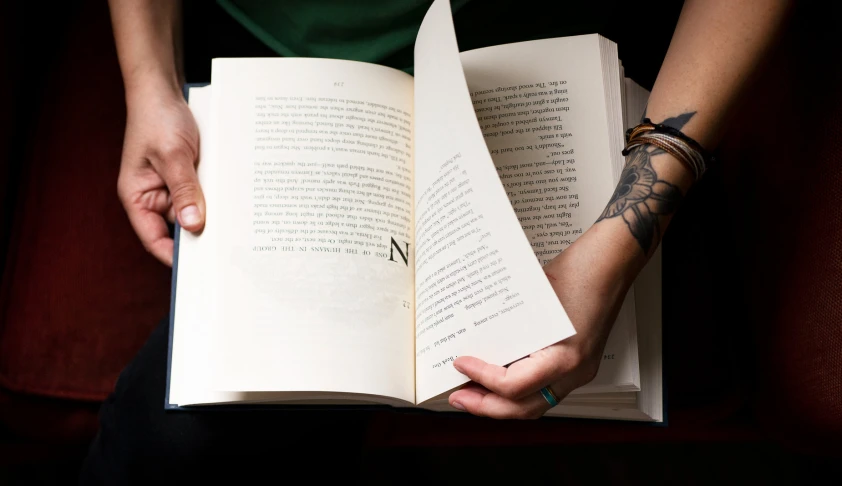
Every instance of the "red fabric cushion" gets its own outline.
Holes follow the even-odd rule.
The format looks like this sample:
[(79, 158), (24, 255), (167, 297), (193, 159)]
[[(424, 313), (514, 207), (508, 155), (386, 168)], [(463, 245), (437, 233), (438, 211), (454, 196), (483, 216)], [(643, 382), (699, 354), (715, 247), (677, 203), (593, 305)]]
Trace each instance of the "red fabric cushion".
[[(67, 39), (55, 39), (55, 48), (62, 52), (44, 87), (37, 122), (29, 141), (31, 149), (20, 181), (12, 238), (5, 271), (0, 334), (0, 384), (13, 392), (85, 400), (101, 400), (109, 393), (119, 373), (168, 309), (169, 271), (144, 251), (132, 230), (118, 200), (116, 190), (125, 114), (122, 86), (105, 2), (86, 2), (71, 22)], [(17, 417), (2, 414), (0, 420), (13, 423)]]
[(835, 24), (842, 10), (837, 4), (800, 3), (765, 75), (752, 89), (729, 138), (729, 218), (737, 229), (734, 240), (721, 242), (741, 252), (741, 271), (748, 275), (743, 293), (754, 332), (756, 381), (754, 407), (762, 431), (795, 447), (825, 453), (833, 449), (842, 454), (842, 251), (842, 56), (842, 33)]

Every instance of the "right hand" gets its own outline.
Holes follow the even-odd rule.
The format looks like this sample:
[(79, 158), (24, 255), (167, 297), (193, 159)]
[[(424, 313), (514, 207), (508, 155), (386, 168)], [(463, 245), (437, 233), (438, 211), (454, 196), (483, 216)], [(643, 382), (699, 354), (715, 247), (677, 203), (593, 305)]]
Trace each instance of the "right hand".
[(199, 131), (193, 115), (181, 94), (170, 90), (151, 90), (146, 93), (133, 95), (127, 102), (128, 113), (118, 185), (118, 194), (133, 227), (147, 251), (171, 267), (173, 259), (173, 241), (169, 234), (165, 216), (171, 223), (177, 218), (182, 227), (192, 232), (198, 232), (203, 229), (205, 221), (205, 202), (195, 168), (199, 151)]
[(593, 380), (601, 364), (606, 343), (626, 294), (645, 261), (645, 257), (623, 221), (617, 217), (594, 225), (543, 268), (577, 333), (573, 336), (551, 345), (505, 367), (493, 365), (476, 358), (462, 355), (453, 361), (453, 366), (473, 381), (449, 395), (449, 402), (453, 407), (480, 416), (501, 419), (538, 419), (551, 408), (538, 390), (547, 386), (562, 401), (569, 393)]

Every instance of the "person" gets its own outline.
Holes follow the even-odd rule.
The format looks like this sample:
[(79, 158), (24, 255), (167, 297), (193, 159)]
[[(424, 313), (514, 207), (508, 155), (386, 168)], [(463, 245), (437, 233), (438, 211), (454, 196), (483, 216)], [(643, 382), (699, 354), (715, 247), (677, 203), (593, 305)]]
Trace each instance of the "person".
[[(720, 141), (728, 117), (785, 20), (790, 3), (779, 0), (686, 0), (651, 92), (645, 116), (693, 154), (664, 149), (644, 133), (639, 144), (630, 148), (622, 178), (600, 218), (577, 240), (543, 268), (578, 333), (507, 367), (494, 366), (472, 357), (459, 357), (453, 365), (473, 382), (449, 395), (450, 405), (471, 414), (500, 419), (541, 417), (550, 407), (551, 398), (560, 399), (595, 377), (604, 345), (625, 294), (658, 245), (678, 205), (700, 174), (692, 163)], [(177, 222), (188, 231), (201, 232), (207, 210), (196, 174), (199, 132), (182, 94), (181, 12), (179, 2), (148, 0), (109, 0), (116, 44), (125, 85), (127, 124), (117, 193), (144, 248), (167, 266), (173, 263), (173, 242), (167, 222)], [(165, 413), (163, 409), (167, 331), (163, 322), (133, 363), (127, 367), (101, 413), (102, 428), (90, 451), (84, 478), (121, 482), (142, 477), (175, 477), (176, 471), (194, 476), (207, 457), (236, 450), (254, 459), (266, 448), (268, 431), (284, 430), (284, 442), (309, 443), (297, 451), (302, 454), (325, 454), (325, 444), (311, 439), (329, 433), (330, 449), (339, 450), (364, 430), (366, 413), (302, 411), (197, 412)], [(373, 0), (352, 3), (329, 0), (305, 2), (226, 0), (219, 3), (277, 54), (348, 58), (409, 68), (412, 41), (429, 2)], [(541, 37), (526, 24), (519, 32), (515, 21), (495, 40), (478, 21), (475, 30), (487, 45)], [(646, 12), (639, 12), (640, 20), (620, 19), (628, 24), (631, 52), (646, 52), (649, 30)], [(470, 10), (471, 1), (453, 1), (452, 6), (457, 18)], [(292, 424), (306, 424), (307, 430), (293, 432)], [(514, 2), (500, 1), (495, 7), (515, 7)], [(261, 440), (250, 439), (259, 430), (265, 431)], [(338, 453), (347, 459), (358, 456)]]

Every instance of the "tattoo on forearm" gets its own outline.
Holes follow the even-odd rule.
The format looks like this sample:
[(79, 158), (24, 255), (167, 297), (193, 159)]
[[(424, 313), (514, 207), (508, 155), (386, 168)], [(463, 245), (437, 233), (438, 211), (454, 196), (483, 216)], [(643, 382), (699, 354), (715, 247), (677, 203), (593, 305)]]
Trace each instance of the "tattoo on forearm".
[[(634, 148), (627, 158), (626, 165), (621, 175), (620, 180), (608, 204), (596, 222), (615, 217), (622, 217), (632, 234), (639, 244), (645, 255), (649, 255), (650, 251), (656, 247), (661, 236), (660, 220), (662, 216), (668, 215), (675, 211), (682, 197), (681, 191), (678, 187), (659, 178), (651, 163), (651, 158), (666, 153), (656, 147), (644, 145)], [(661, 123), (680, 130), (696, 112), (688, 112), (675, 117), (666, 119)]]

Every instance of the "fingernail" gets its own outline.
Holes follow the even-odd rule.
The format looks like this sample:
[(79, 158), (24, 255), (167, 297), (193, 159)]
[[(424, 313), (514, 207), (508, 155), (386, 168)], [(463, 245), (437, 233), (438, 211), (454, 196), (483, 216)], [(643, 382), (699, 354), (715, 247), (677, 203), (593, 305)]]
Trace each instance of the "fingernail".
[(458, 371), (461, 373), (463, 373), (463, 369), (454, 361), (453, 363), (453, 367)]
[(201, 216), (198, 209), (197, 205), (190, 205), (181, 210), (181, 221), (183, 225), (188, 226), (192, 226), (200, 223)]
[(465, 411), (465, 407), (459, 402), (453, 402), (452, 405), (455, 408), (461, 411)]

